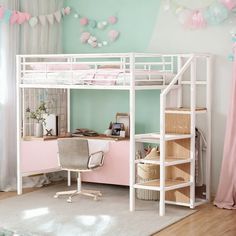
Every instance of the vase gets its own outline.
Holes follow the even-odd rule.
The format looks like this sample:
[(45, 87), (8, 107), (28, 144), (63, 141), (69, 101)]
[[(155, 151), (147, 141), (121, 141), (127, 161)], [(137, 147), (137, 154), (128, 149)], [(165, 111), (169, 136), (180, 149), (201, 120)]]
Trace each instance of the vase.
[(38, 137), (43, 137), (43, 125), (40, 121), (39, 123), (35, 123), (35, 136)]

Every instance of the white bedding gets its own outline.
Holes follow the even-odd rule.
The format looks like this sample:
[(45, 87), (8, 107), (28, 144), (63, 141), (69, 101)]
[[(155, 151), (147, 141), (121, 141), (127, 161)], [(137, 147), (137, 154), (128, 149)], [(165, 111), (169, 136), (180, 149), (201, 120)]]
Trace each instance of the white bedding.
[[(22, 83), (27, 84), (60, 84), (95, 85), (129, 85), (130, 81), (130, 76), (129, 71), (125, 71), (121, 69), (112, 68), (92, 69), (81, 69), (75, 68), (72, 70), (65, 71), (65, 67), (63, 71), (56, 69), (50, 69), (47, 73), (35, 68), (34, 70), (27, 70), (22, 77)], [(135, 69), (135, 85), (156, 85), (167, 84), (174, 78), (175, 74), (168, 72), (163, 72), (155, 70), (151, 70)]]

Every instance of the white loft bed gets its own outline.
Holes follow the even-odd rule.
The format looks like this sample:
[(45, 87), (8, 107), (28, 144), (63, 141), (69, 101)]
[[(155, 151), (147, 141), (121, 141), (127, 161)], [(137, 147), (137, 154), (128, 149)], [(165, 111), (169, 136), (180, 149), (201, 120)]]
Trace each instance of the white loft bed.
[[(70, 131), (70, 89), (94, 89), (125, 90), (129, 90), (130, 118), (130, 211), (135, 210), (135, 188), (156, 190), (160, 192), (160, 205), (159, 210), (161, 215), (165, 215), (165, 203), (168, 203), (188, 206), (192, 208), (198, 204), (195, 200), (194, 184), (195, 166), (195, 118), (196, 114), (206, 114), (207, 129), (206, 134), (208, 145), (206, 156), (206, 177), (207, 193), (206, 201), (210, 200), (210, 193), (211, 131), (211, 95), (212, 59), (210, 55), (206, 54), (176, 54), (122, 53), (115, 53), (111, 54), (75, 54), (33, 55), (17, 55), (17, 140), (18, 180), (17, 184), (18, 188), (18, 194), (22, 194), (22, 179), (23, 175), (21, 172), (21, 139), (24, 134), (24, 123), (23, 118), (24, 104), (22, 104), (22, 98), (25, 88), (50, 88), (67, 89), (68, 125), (67, 129)], [(161, 90), (160, 109), (160, 134), (135, 134), (135, 90), (148, 90), (154, 89)], [(160, 166), (160, 178), (157, 185), (143, 184), (135, 183), (135, 164), (140, 163), (135, 158), (135, 142), (160, 143), (160, 159), (156, 161), (148, 162)], [(165, 113), (189, 114), (191, 130), (190, 134), (165, 134)], [(165, 142), (169, 140), (180, 140), (188, 138), (191, 140), (190, 157), (186, 160), (166, 160), (166, 151)], [(189, 163), (190, 167), (190, 180), (186, 182), (166, 183), (165, 170), (167, 166), (179, 165), (177, 164)], [(171, 190), (177, 189), (189, 186), (190, 190), (190, 203), (182, 203), (166, 201), (165, 196), (165, 192)], [(189, 109), (179, 109), (165, 110), (168, 106), (167, 95), (173, 90), (177, 91), (175, 92), (176, 109), (182, 107), (183, 101), (184, 85), (190, 85), (190, 92), (191, 90)], [(204, 86), (206, 89), (206, 109), (200, 110), (196, 110), (196, 85)], [(204, 60), (205, 66), (205, 79), (197, 80), (197, 60)], [(190, 80), (183, 80), (183, 74), (190, 69)], [(140, 160), (141, 163), (145, 163), (145, 160)]]

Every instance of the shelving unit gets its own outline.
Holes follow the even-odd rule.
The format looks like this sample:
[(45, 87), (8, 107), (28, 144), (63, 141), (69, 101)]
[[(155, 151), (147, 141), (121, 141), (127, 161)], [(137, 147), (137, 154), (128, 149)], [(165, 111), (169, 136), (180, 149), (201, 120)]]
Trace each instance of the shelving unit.
[[(209, 54), (204, 57), (206, 66), (205, 80), (198, 80), (197, 73), (197, 60), (202, 56), (193, 55), (183, 64), (182, 60), (179, 64), (179, 69), (177, 75), (171, 83), (161, 91), (160, 108), (160, 133), (136, 134), (133, 138), (133, 149), (135, 150), (135, 142), (154, 144), (159, 144), (160, 148), (160, 155), (153, 159), (135, 159), (135, 152), (131, 153), (133, 156), (131, 164), (130, 203), (130, 209), (132, 212), (135, 208), (135, 189), (139, 189), (159, 191), (160, 195), (159, 204), (159, 213), (161, 216), (165, 215), (165, 204), (172, 204), (186, 206), (193, 208), (198, 205), (210, 200), (210, 174), (211, 152), (211, 91), (212, 69), (212, 58)], [(206, 162), (206, 200), (199, 200), (195, 198), (195, 138), (196, 116), (204, 114), (207, 127), (205, 131), (207, 141)], [(136, 165), (142, 163), (156, 165), (158, 169), (159, 175), (158, 179), (136, 182)], [(175, 107), (167, 108), (167, 96), (177, 82), (179, 86), (176, 99), (178, 101)], [(197, 106), (197, 86), (204, 86), (206, 94), (205, 103), (205, 107)], [(184, 87), (189, 86), (190, 92), (189, 103), (189, 107), (183, 107)], [(183, 80), (183, 76), (188, 68), (190, 71), (189, 80)]]

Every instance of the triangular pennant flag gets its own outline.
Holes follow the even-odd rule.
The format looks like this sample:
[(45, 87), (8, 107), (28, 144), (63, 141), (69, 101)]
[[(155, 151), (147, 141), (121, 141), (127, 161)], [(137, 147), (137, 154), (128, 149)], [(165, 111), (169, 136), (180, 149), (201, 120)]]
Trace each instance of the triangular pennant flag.
[(53, 14), (49, 14), (51, 15), (46, 15), (47, 18), (50, 24), (53, 25), (54, 23), (54, 18)]
[(60, 23), (61, 19), (61, 13), (62, 12), (58, 11), (54, 13), (55, 18), (58, 23)]
[(46, 16), (45, 15), (41, 15), (38, 17), (41, 24), (41, 25), (45, 26), (46, 22)]
[(37, 17), (31, 17), (29, 21), (30, 26), (33, 27), (37, 25), (38, 21)]

